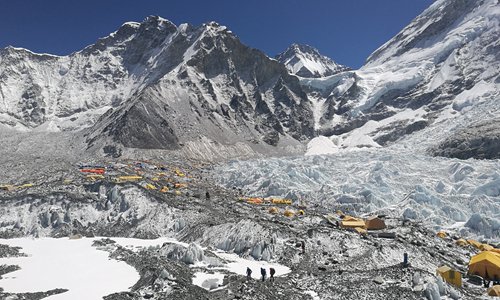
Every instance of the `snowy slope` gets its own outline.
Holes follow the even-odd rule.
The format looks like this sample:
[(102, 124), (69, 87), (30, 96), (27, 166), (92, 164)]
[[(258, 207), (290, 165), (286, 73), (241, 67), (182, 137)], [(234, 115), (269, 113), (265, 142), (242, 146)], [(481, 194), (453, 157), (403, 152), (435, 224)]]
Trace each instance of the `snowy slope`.
[(325, 56), (320, 54), (318, 50), (308, 45), (293, 44), (283, 52), (277, 55), (276, 58), (280, 63), (284, 64), (291, 73), (303, 77), (324, 77), (348, 70), (348, 67), (338, 64), (331, 59)]
[(14, 127), (44, 131), (75, 130), (92, 125), (96, 119), (110, 108), (118, 105), (129, 97), (145, 82), (152, 79), (144, 71), (150, 67), (151, 62), (145, 61), (129, 50), (137, 43), (148, 49), (155, 47), (155, 41), (151, 41), (148, 36), (155, 30), (168, 37), (176, 28), (168, 21), (150, 16), (142, 23), (126, 23), (117, 31), (78, 52), (62, 57), (43, 54), (36, 54), (24, 49), (8, 47), (0, 51), (0, 122)]
[[(499, 31), (500, 7), (495, 0), (476, 1), (472, 0), (457, 1), (449, 0), (440, 0), (433, 4), (397, 35), (372, 54), (360, 70), (346, 72), (326, 78), (310, 79), (302, 79), (301, 83), (326, 99), (322, 107), (323, 112), (316, 127), (323, 136), (340, 135), (356, 131), (361, 131), (352, 135), (367, 134), (379, 145), (388, 145), (420, 130), (429, 134), (418, 135), (425, 144), (431, 142), (435, 143), (451, 135), (462, 126), (466, 127), (486, 118), (491, 119), (500, 116), (499, 107), (496, 102), (500, 94), (499, 81), (500, 60), (498, 55), (500, 47)], [(416, 144), (422, 141), (414, 138)], [(433, 130), (437, 126), (441, 130)]]

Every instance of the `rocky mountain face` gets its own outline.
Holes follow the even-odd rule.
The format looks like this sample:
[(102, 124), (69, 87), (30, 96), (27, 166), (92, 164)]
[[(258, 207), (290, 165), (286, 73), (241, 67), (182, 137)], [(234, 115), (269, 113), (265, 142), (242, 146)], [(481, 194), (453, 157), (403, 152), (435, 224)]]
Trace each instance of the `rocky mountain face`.
[[(342, 73), (326, 78), (300, 80), (304, 86), (311, 89), (310, 98), (319, 100), (313, 101), (317, 130), (323, 135), (341, 137), (340, 145), (350, 137), (363, 137), (364, 145), (386, 146), (409, 136), (419, 138), (412, 144), (418, 144), (416, 149), (431, 145), (486, 118), (494, 118), (500, 114), (497, 102), (500, 92), (499, 27), (500, 7), (496, 0), (441, 0), (434, 3), (397, 35), (374, 52), (361, 69)], [(426, 132), (421, 134), (413, 134), (418, 131)]]
[[(220, 143), (231, 144), (237, 142), (263, 143), (274, 146), (278, 145), (280, 138), (286, 136), (296, 141), (305, 141), (313, 136), (312, 112), (307, 96), (302, 90), (296, 77), (290, 75), (282, 65), (270, 59), (261, 52), (245, 46), (226, 28), (215, 23), (210, 23), (197, 28), (182, 25), (170, 36), (163, 36), (164, 40), (156, 51), (155, 59), (161, 71), (160, 76), (137, 93), (121, 106), (114, 109), (101, 118), (92, 129), (91, 140), (107, 135), (120, 142), (127, 147), (175, 149), (182, 143), (206, 137)], [(171, 64), (170, 68), (164, 69), (164, 62)]]
[(230, 144), (241, 142), (276, 146), (283, 139), (299, 147), (301, 142), (313, 137), (312, 113), (310, 104), (296, 77), (289, 74), (285, 67), (259, 51), (243, 45), (230, 31), (214, 22), (197, 27), (184, 24), (178, 27), (168, 21), (158, 17), (149, 17), (141, 23), (125, 23), (120, 29), (83, 50), (64, 57), (33, 53), (23, 49), (7, 48), (2, 50), (0, 58), (0, 89), (1, 93), (0, 122), (17, 129), (48, 131), (86, 129), (90, 146), (100, 140), (119, 142), (124, 146), (133, 148), (176, 149), (185, 143), (194, 140), (207, 139), (215, 143)]
[(291, 73), (303, 77), (324, 77), (339, 73), (350, 69), (350, 68), (336, 63), (330, 58), (320, 54), (318, 50), (308, 45), (292, 44), (289, 48), (275, 57), (280, 63), (284, 64)]

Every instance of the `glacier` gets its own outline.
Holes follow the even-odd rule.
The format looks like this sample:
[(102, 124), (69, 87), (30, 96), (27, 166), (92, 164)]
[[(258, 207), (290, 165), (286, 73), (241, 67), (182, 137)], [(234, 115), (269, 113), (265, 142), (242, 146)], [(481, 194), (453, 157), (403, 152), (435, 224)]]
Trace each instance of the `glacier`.
[(264, 160), (234, 161), (214, 168), (213, 175), (220, 184), (229, 188), (235, 187), (240, 188), (249, 196), (272, 197), (286, 197), (323, 211), (327, 214), (338, 210), (355, 215), (370, 214), (382, 214), (394, 218), (411, 219), (424, 222), (436, 230), (446, 229), (455, 231), (463, 236), (472, 236), (498, 240), (500, 236), (498, 221), (500, 217), (500, 190), (498, 189), (500, 161), (464, 160), (435, 157), (390, 149), (351, 148), (324, 155), (315, 155), (284, 158), (272, 158)]

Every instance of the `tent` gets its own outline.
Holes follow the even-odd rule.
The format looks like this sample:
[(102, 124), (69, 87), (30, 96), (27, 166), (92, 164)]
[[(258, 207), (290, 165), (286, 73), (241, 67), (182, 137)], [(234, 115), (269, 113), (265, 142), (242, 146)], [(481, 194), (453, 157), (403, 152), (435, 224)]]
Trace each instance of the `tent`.
[(357, 218), (347, 215), (345, 215), (342, 219), (345, 221), (359, 221), (362, 219)]
[(486, 244), (481, 244), (479, 248), (482, 251), (490, 251), (494, 249), (495, 248), (490, 245)]
[(467, 242), (471, 245), (478, 249), (480, 249), (480, 248), (482, 244), (480, 242), (470, 239), (468, 239)]
[(500, 279), (500, 256), (495, 254), (494, 252), (484, 251), (472, 257), (469, 263), (469, 269), (468, 273), (473, 275), (477, 275), (490, 280), (496, 277)]
[(445, 238), (447, 237), (447, 233), (443, 231), (439, 231), (437, 234), (437, 236), (441, 238)]
[(341, 226), (345, 228), (357, 228), (355, 227), (365, 228), (365, 222), (362, 220), (357, 219), (351, 220), (345, 220), (345, 219), (341, 221)]
[(272, 214), (276, 214), (280, 212), (279, 211), (277, 207), (273, 207), (269, 208), (268, 212)]
[(384, 221), (376, 216), (371, 216), (373, 217), (370, 217), (365, 221), (366, 229), (371, 230), (376, 230), (385, 229), (386, 227), (386, 225)]
[(462, 278), (461, 273), (455, 270), (454, 270), (447, 266), (441, 266), (436, 270), (436, 274), (441, 276), (442, 277), (444, 281), (457, 287), (462, 287)]
[(491, 296), (496, 297), (500, 297), (500, 285), (494, 285), (494, 286), (488, 289), (488, 295)]
[(466, 240), (461, 238), (462, 239), (458, 239), (455, 243), (460, 246), (464, 247), (468, 245), (467, 241)]
[(284, 212), (284, 216), (289, 217), (293, 217), (295, 214), (295, 212), (291, 210), (286, 209)]

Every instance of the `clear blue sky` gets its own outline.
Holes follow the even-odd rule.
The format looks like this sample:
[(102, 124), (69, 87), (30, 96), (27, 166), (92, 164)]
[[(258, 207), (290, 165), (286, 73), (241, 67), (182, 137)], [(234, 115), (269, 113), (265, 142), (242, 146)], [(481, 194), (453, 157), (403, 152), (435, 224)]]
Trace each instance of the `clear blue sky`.
[(415, 17), (431, 4), (433, 0), (252, 0), (245, 1), (235, 0), (197, 0), (177, 1), (155, 0), (87, 0), (83, 1), (61, 0), (0, 0), (0, 48), (10, 45), (27, 48), (33, 51), (62, 55), (77, 51), (114, 31), (126, 21), (142, 21), (147, 15), (158, 15), (170, 20), (176, 24), (187, 23), (198, 25), (212, 20), (229, 27), (245, 44), (259, 49), (272, 56), (284, 50), (292, 43), (305, 43), (317, 48), (322, 53), (343, 64), (356, 68), (361, 66), (369, 54), (397, 33)]

